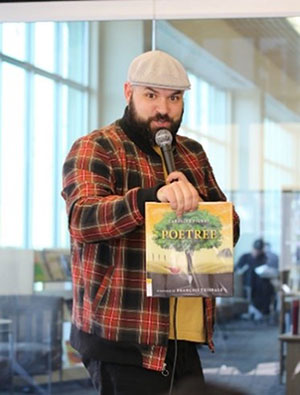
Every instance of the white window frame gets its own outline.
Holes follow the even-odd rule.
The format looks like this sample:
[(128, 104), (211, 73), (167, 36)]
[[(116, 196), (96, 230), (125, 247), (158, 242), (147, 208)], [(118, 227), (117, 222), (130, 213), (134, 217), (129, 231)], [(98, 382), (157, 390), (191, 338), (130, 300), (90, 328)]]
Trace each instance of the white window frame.
[(48, 2), (44, 1), (31, 3), (30, 2), (14, 4), (10, 3), (4, 3), (0, 4), (0, 21), (7, 21), (66, 20), (87, 20), (91, 21), (96, 20), (101, 21), (114, 20), (190, 19), (209, 18), (235, 18), (258, 17), (273, 17), (296, 16), (300, 16), (300, 6), (298, 0), (290, 0), (273, 2), (270, 8), (270, 0), (227, 0), (223, 2), (216, 0), (209, 1), (203, 0), (166, 0), (95, 0), (87, 1), (84, 0), (80, 1), (71, 1), (65, 2), (61, 1), (53, 2)]

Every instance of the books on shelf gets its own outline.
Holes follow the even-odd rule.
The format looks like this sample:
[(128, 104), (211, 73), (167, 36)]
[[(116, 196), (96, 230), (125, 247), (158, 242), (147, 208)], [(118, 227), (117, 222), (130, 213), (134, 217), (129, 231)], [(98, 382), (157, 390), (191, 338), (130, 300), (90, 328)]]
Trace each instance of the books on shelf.
[(71, 345), (69, 340), (65, 340), (63, 344), (64, 359), (65, 361), (66, 366), (72, 366), (81, 365), (82, 363), (82, 359), (80, 355)]
[(199, 203), (198, 209), (193, 212), (185, 213), (180, 219), (171, 208), (169, 203), (160, 203), (146, 202), (146, 268), (147, 276), (146, 280), (147, 296), (167, 297), (172, 296), (233, 296), (233, 237), (232, 214), (232, 204), (228, 202), (203, 202)]
[(287, 296), (289, 299), (286, 306), (290, 306), (287, 308), (285, 308), (284, 321), (284, 329), (285, 333), (288, 333), (294, 335), (300, 335), (300, 295), (291, 294)]
[(70, 254), (69, 250), (65, 249), (45, 249), (41, 250), (34, 250), (34, 281), (36, 282), (67, 281), (71, 281)]
[(300, 306), (300, 299), (295, 299), (290, 303), (292, 303), (291, 308), (291, 315), (292, 333), (294, 335), (299, 335), (300, 333), (300, 310), (299, 312)]

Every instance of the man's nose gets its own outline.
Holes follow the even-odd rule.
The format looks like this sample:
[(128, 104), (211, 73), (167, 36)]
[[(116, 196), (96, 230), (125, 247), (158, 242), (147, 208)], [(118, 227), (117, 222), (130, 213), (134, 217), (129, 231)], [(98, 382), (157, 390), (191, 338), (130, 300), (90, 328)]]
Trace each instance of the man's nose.
[(166, 98), (160, 98), (157, 104), (157, 112), (158, 112), (163, 115), (167, 114), (169, 109), (168, 107), (168, 103)]

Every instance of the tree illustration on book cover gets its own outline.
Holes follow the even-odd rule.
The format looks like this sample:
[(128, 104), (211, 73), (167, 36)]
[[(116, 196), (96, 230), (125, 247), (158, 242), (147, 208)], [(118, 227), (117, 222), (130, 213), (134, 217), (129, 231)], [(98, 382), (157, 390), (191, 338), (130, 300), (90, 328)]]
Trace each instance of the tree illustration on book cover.
[(184, 214), (181, 218), (177, 218), (175, 212), (166, 213), (161, 221), (154, 226), (154, 240), (161, 248), (168, 249), (174, 249), (177, 251), (183, 251), (185, 254), (187, 262), (187, 270), (189, 278), (189, 282), (191, 282), (193, 273), (193, 264), (192, 259), (194, 251), (206, 248), (220, 247), (222, 235), (221, 236), (222, 225), (219, 218), (211, 214), (207, 211), (195, 211), (197, 212)]
[(230, 296), (232, 292), (233, 259), (232, 248), (232, 205), (227, 202), (217, 202), (215, 203), (201, 203), (198, 210), (185, 214), (181, 217), (177, 217), (175, 212), (167, 204), (157, 203), (146, 203), (146, 255), (147, 277), (147, 296), (166, 296), (177, 295), (184, 296), (207, 295)]

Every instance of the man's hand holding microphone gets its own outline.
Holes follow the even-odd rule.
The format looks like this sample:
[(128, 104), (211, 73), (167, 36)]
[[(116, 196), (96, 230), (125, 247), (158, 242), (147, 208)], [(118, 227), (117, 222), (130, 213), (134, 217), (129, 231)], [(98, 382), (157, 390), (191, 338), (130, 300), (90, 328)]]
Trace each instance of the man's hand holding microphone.
[(183, 173), (175, 170), (172, 148), (172, 143), (173, 137), (170, 131), (166, 129), (161, 129), (156, 133), (155, 140), (158, 146), (160, 147), (163, 157), (168, 174), (166, 181), (166, 185), (160, 188), (157, 192), (157, 199), (162, 202), (169, 202), (172, 209), (176, 212), (176, 216), (181, 217), (186, 212), (190, 212), (196, 210), (200, 201), (202, 201), (195, 187), (191, 184)]

